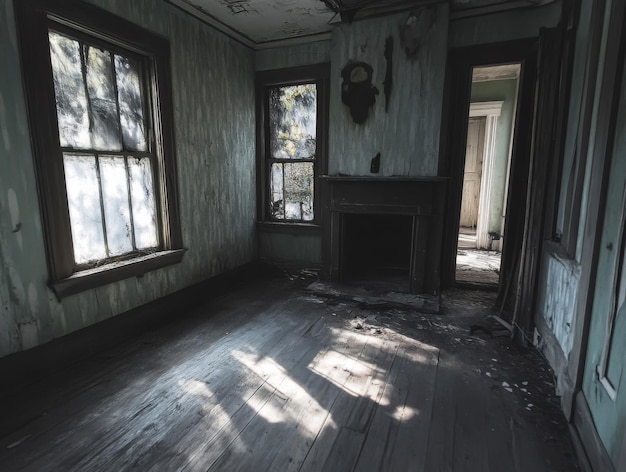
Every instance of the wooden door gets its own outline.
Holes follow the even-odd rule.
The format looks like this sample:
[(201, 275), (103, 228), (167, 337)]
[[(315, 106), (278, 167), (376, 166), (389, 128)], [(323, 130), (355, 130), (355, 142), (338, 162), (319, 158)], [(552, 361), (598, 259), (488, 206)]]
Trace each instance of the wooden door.
[(583, 391), (591, 412), (596, 429), (614, 465), (618, 463), (626, 421), (626, 373), (624, 369), (626, 362), (626, 170), (626, 75), (624, 75), (618, 112), (601, 237), (600, 241), (595, 289), (594, 289), (588, 345), (583, 382)]
[(486, 121), (485, 117), (478, 117), (476, 118), (469, 118), (468, 127), (464, 176), (460, 218), (460, 226), (465, 227), (476, 227), (478, 217), (479, 201), (481, 180), (485, 130), (485, 125)]

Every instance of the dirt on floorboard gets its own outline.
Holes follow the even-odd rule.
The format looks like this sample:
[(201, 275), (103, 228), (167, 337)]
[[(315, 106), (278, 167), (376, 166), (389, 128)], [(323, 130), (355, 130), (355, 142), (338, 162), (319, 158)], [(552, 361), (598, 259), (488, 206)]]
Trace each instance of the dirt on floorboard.
[[(477, 435), (504, 434), (511, 451), (501, 451), (503, 457), (502, 471), (515, 470), (537, 470), (534, 463), (541, 464), (539, 470), (572, 472), (579, 470), (566, 420), (560, 409), (560, 401), (555, 392), (555, 381), (552, 371), (546, 361), (534, 347), (526, 348), (513, 341), (504, 327), (492, 318), (496, 314), (495, 305), (496, 293), (491, 291), (470, 290), (454, 288), (442, 292), (440, 314), (422, 313), (415, 309), (382, 304), (373, 306), (348, 299), (322, 298), (330, 319), (349, 324), (356, 330), (369, 331), (382, 336), (387, 332), (399, 333), (440, 349), (440, 365), (447, 364), (461, 369), (462, 388), (458, 388), (459, 379), (450, 383), (457, 386), (457, 391), (451, 396), (456, 405), (440, 405), (440, 409), (455, 409), (456, 419), (473, 405), (466, 403), (464, 388), (474, 392), (492, 391), (492, 395), (474, 408), (481, 411), (475, 419), (484, 423), (475, 425)], [(533, 436), (533, 447), (525, 443), (527, 435)], [(444, 400), (435, 398), (434, 412), (438, 410), (436, 403)], [(449, 421), (444, 414), (440, 420)], [(459, 425), (451, 425), (452, 432)], [(477, 470), (470, 465), (466, 470)], [(431, 421), (440, 421), (435, 415)], [(441, 362), (449, 357), (450, 363)], [(454, 443), (453, 437), (445, 439)], [(538, 454), (542, 457), (527, 457)]]

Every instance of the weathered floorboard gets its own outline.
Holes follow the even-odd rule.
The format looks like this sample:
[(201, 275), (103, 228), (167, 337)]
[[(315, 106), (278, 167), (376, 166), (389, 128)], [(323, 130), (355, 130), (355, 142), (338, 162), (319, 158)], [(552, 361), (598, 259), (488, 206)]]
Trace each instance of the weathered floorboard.
[[(353, 300), (326, 300), (281, 280), (269, 279), (221, 297), (177, 322), (71, 367), (26, 389), (22, 397), (9, 398), (1, 407), (1, 418), (23, 419), (21, 427), (0, 440), (0, 470), (15, 471), (112, 471), (138, 470), (155, 471), (389, 471), (576, 471), (565, 429), (560, 429), (558, 408), (544, 398), (552, 387), (532, 375), (538, 361), (510, 353), (509, 339), (471, 336), (463, 326), (472, 322), (464, 301), (444, 315), (421, 314), (394, 304), (369, 306)], [(500, 371), (487, 374), (487, 359), (497, 358)], [(29, 405), (46, 414), (28, 414)], [(503, 378), (511, 385), (511, 392), (502, 389)], [(514, 380), (527, 379), (522, 390)]]

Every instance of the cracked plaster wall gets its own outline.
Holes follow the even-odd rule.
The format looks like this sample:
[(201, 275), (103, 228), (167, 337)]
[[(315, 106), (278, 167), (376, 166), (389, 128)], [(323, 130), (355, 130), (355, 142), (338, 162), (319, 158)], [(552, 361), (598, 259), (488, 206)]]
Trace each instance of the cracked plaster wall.
[(90, 0), (95, 4), (170, 39), (173, 88), (175, 133), (183, 242), (188, 251), (180, 264), (71, 296), (58, 302), (47, 286), (47, 269), (20, 67), (12, 0), (0, 0), (0, 47), (3, 69), (0, 79), (0, 357), (29, 348), (126, 311), (250, 261), (256, 258), (255, 221), (254, 106), (254, 56), (250, 50), (162, 1)]

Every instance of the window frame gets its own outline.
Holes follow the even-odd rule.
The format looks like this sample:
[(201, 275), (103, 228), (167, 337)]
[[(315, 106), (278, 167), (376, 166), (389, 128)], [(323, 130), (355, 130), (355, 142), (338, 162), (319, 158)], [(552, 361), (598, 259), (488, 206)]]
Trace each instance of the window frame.
[[(256, 72), (256, 93), (257, 151), (257, 213), (258, 223), (275, 229), (286, 228), (310, 228), (318, 227), (322, 220), (322, 192), (318, 177), (327, 173), (329, 92), (330, 68), (330, 63), (321, 63), (312, 65)], [(269, 132), (269, 89), (277, 87), (305, 84), (316, 83), (317, 97), (316, 140), (316, 152), (313, 160), (314, 170), (313, 210), (314, 218), (310, 221), (300, 221), (276, 219), (271, 216), (268, 207), (270, 199), (271, 163), (283, 161), (271, 158)], [(288, 161), (298, 162), (309, 161), (300, 159), (296, 159)]]
[[(134, 276), (181, 261), (184, 253), (180, 223), (175, 155), (169, 43), (167, 39), (98, 7), (78, 1), (48, 0), (14, 0), (25, 96), (27, 108), (49, 275), (49, 284), (59, 299), (64, 296)], [(74, 257), (63, 163), (63, 151), (60, 144), (54, 86), (48, 37), (50, 29), (65, 33), (70, 31), (92, 43), (111, 46), (110, 51), (124, 52), (143, 58), (145, 100), (150, 101), (144, 120), (150, 127), (146, 129), (149, 148), (154, 155), (152, 159), (159, 247), (155, 253), (128, 258), (117, 262), (108, 262), (98, 267), (87, 269), (77, 268)]]

